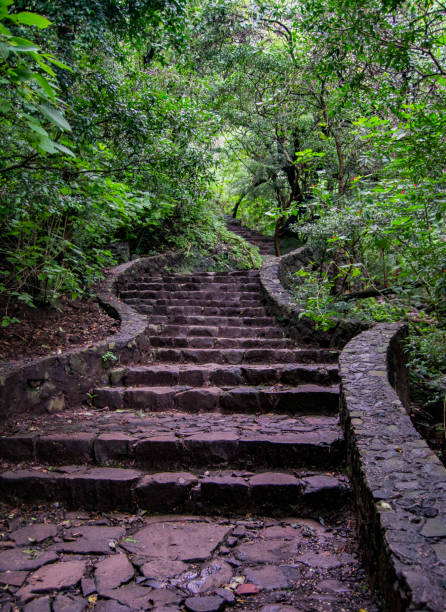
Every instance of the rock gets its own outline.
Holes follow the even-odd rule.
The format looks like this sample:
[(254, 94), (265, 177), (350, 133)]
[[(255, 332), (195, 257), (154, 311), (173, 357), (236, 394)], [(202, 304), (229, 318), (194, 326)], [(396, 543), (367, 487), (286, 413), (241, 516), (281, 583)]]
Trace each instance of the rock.
[(49, 538), (57, 535), (57, 525), (41, 524), (34, 524), (14, 531), (11, 535), (12, 538), (18, 546), (28, 546), (32, 543), (39, 543)]
[(115, 589), (111, 589), (100, 594), (108, 598), (113, 599), (126, 606), (133, 609), (142, 610), (148, 609), (152, 607), (150, 601), (151, 589), (137, 585), (128, 585), (130, 586), (125, 586)]
[(98, 601), (95, 606), (94, 611), (97, 612), (131, 612), (132, 608), (124, 605), (115, 600), (108, 600), (106, 601)]
[(23, 571), (8, 571), (0, 573), (0, 586), (10, 585), (12, 586), (21, 587), (26, 578), (29, 572)]
[(63, 595), (59, 594), (56, 598), (53, 604), (53, 612), (83, 612), (89, 603), (81, 597)]
[(81, 579), (86, 567), (86, 561), (67, 561), (65, 562), (58, 562), (42, 567), (32, 574), (28, 581), (27, 587), (33, 592), (39, 593), (43, 593), (55, 590), (65, 589), (76, 585)]
[(97, 590), (100, 594), (104, 591), (118, 587), (122, 584), (128, 582), (134, 575), (134, 570), (132, 565), (124, 553), (119, 553), (98, 562), (96, 565), (95, 577), (97, 586)]
[(281, 568), (275, 565), (266, 565), (262, 567), (247, 568), (245, 571), (246, 580), (259, 586), (264, 590), (269, 591), (288, 587), (288, 581)]
[(59, 543), (52, 548), (57, 551), (76, 554), (108, 554), (113, 552), (113, 548), (108, 544), (117, 540), (125, 535), (125, 529), (120, 527), (85, 526), (73, 529), (71, 529), (66, 533), (70, 536), (76, 537), (75, 541)]
[(232, 536), (234, 536), (238, 538), (244, 537), (246, 534), (246, 527), (243, 525), (238, 525), (233, 529), (232, 534)]
[(290, 542), (286, 542), (279, 540), (267, 540), (263, 541), (247, 542), (240, 545), (235, 549), (235, 556), (242, 561), (257, 563), (262, 563), (283, 562), (294, 556), (297, 550), (297, 544), (299, 540), (297, 533), (296, 539)]
[(163, 580), (175, 577), (187, 570), (187, 565), (181, 561), (173, 561), (166, 559), (160, 559), (145, 563), (140, 569), (143, 574), (146, 578)]
[(139, 506), (152, 512), (171, 511), (177, 507), (180, 507), (187, 499), (193, 486), (198, 482), (197, 477), (186, 472), (168, 473), (159, 473), (145, 476), (141, 479), (136, 488), (136, 493)]
[(427, 519), (421, 531), (421, 535), (428, 537), (446, 537), (446, 519), (441, 519), (431, 518)]
[(237, 587), (236, 591), (238, 595), (251, 595), (259, 593), (262, 589), (260, 587), (254, 584), (246, 583), (242, 584), (241, 584)]
[(347, 593), (351, 590), (348, 584), (340, 582), (341, 581), (326, 579), (328, 580), (321, 581), (318, 585), (318, 589), (323, 592), (343, 593)]
[(433, 545), (433, 548), (438, 558), (442, 561), (446, 561), (446, 543), (441, 543)]
[(129, 607), (122, 604), (115, 600), (109, 600), (105, 601), (98, 601), (95, 606), (94, 611), (97, 612), (130, 612), (134, 609)]
[(181, 604), (184, 599), (184, 595), (178, 592), (168, 590), (164, 588), (160, 588), (155, 591), (151, 591), (150, 595), (150, 599), (154, 606), (161, 606), (159, 607), (167, 606), (175, 604)]
[(215, 594), (223, 598), (228, 604), (232, 605), (235, 601), (235, 597), (234, 593), (230, 590), (225, 588), (219, 588), (215, 590)]
[(309, 551), (295, 557), (295, 563), (301, 563), (308, 566), (323, 569), (331, 569), (339, 567), (343, 565), (356, 563), (353, 556), (346, 554), (340, 554), (336, 555), (329, 552), (321, 552)]
[(217, 547), (230, 530), (231, 526), (216, 525), (211, 523), (189, 521), (177, 521), (173, 522), (163, 523), (161, 528), (159, 523), (153, 523), (135, 533), (132, 537), (136, 542), (121, 541), (121, 547), (132, 553), (151, 558), (178, 560), (189, 562), (201, 562), (206, 560)]
[(8, 550), (0, 553), (0, 571), (15, 570), (13, 571), (30, 570), (34, 570), (46, 564), (57, 561), (58, 557), (54, 552), (42, 552), (33, 557), (19, 549), (15, 549), (13, 550)]
[(51, 612), (50, 598), (47, 596), (45, 597), (41, 597), (33, 600), (24, 606), (23, 612)]
[(201, 571), (199, 577), (187, 583), (187, 588), (191, 593), (198, 594), (207, 593), (211, 592), (225, 584), (229, 584), (231, 581), (233, 572), (231, 566), (221, 559), (212, 559)]
[(300, 610), (291, 606), (287, 605), (275, 604), (268, 604), (270, 605), (263, 606), (260, 611), (261, 612), (300, 612)]
[(205, 597), (193, 597), (186, 599), (185, 603), (186, 609), (190, 612), (218, 612), (224, 607), (225, 601), (224, 599), (218, 596), (207, 596)]
[(82, 594), (86, 597), (91, 594), (96, 592), (96, 588), (95, 581), (91, 578), (82, 578), (81, 583)]
[(267, 527), (262, 530), (261, 534), (262, 538), (269, 539), (277, 539), (289, 541), (294, 539), (294, 538), (298, 537), (298, 533), (293, 527), (289, 526), (282, 526), (274, 525), (276, 526)]

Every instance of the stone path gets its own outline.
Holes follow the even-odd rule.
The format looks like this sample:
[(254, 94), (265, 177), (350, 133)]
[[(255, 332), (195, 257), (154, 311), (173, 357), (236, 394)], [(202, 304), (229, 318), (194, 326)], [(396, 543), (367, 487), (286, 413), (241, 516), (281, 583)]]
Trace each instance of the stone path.
[(273, 239), (258, 232), (241, 225), (240, 220), (234, 219), (230, 216), (226, 216), (225, 218), (228, 228), (234, 233), (244, 238), (244, 239), (258, 247), (261, 254), (264, 255), (274, 255)]
[(349, 512), (325, 527), (318, 521), (293, 517), (280, 520), (255, 517), (213, 519), (199, 516), (150, 516), (139, 514), (69, 512), (54, 504), (42, 510), (35, 507), (26, 511), (0, 505), (0, 611), (22, 608), (26, 612), (72, 612), (90, 609), (103, 612), (126, 612), (132, 610), (154, 610), (158, 612), (222, 610), (227, 605), (236, 610), (259, 610), (263, 612), (324, 611), (376, 610), (367, 591), (364, 573), (358, 562), (353, 535), (354, 521)]
[(108, 386), (94, 390), (91, 404), (58, 414), (12, 418), (4, 425), (0, 445), (0, 514), (0, 612), (23, 609), (27, 612), (99, 610), (105, 612), (136, 610), (211, 612), (231, 605), (236, 610), (261, 610), (265, 612), (374, 610), (356, 548), (348, 482), (343, 472), (344, 440), (337, 419), (338, 390), (337, 352), (295, 345), (264, 309), (257, 271), (226, 272), (135, 278), (122, 290), (121, 297), (149, 316), (152, 349), (145, 365), (111, 369)]

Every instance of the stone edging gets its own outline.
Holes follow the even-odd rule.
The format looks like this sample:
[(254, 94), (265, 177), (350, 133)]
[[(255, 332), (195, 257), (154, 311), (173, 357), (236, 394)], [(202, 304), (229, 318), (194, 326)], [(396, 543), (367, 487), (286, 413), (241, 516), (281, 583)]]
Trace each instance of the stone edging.
[(406, 331), (406, 324), (378, 324), (373, 328), (360, 334), (348, 343), (340, 356), (341, 392), (341, 415), (346, 437), (349, 470), (360, 518), (360, 543), (374, 585), (384, 599), (384, 611), (428, 611), (443, 612), (446, 608), (446, 469), (415, 429), (408, 414), (391, 383), (398, 389), (407, 389), (400, 342)]
[(302, 315), (302, 310), (291, 297), (286, 288), (287, 284), (287, 276), (290, 271), (296, 271), (310, 264), (315, 258), (315, 252), (310, 247), (302, 247), (278, 258), (274, 257), (265, 257), (260, 273), (260, 279), (263, 291), (266, 297), (268, 310), (280, 320), (286, 323), (291, 336), (302, 342), (316, 342), (321, 346), (337, 348), (342, 347), (353, 337), (360, 332), (369, 328), (370, 324), (364, 322), (340, 318), (335, 327), (327, 331), (316, 330), (314, 321)]
[(101, 357), (109, 351), (117, 357), (120, 363), (140, 362), (149, 348), (149, 343), (146, 331), (148, 327), (147, 317), (138, 313), (130, 306), (119, 300), (117, 291), (139, 273), (153, 273), (172, 263), (176, 263), (182, 256), (175, 253), (167, 254), (139, 259), (119, 265), (109, 270), (105, 279), (97, 289), (98, 301), (109, 314), (121, 321), (120, 329), (114, 334), (88, 348), (82, 347), (54, 355), (38, 358), (22, 363), (18, 360), (0, 365), (0, 418), (16, 413), (20, 413), (32, 410), (36, 412), (58, 412), (85, 399), (89, 390), (96, 384), (106, 384), (109, 375)]

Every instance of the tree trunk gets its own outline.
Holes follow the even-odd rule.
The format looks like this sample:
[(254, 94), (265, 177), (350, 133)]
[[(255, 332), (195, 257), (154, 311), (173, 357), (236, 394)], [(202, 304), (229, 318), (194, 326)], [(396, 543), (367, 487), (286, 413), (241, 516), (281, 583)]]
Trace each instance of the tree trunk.
[(282, 226), (283, 221), (283, 217), (281, 217), (277, 219), (274, 233), (274, 243), (275, 255), (279, 257), (281, 255), (280, 246), (280, 241), (279, 236), (280, 230)]
[(236, 219), (238, 209), (242, 201), (246, 194), (247, 193), (244, 193), (240, 195), (240, 196), (234, 207), (232, 214), (233, 219)]

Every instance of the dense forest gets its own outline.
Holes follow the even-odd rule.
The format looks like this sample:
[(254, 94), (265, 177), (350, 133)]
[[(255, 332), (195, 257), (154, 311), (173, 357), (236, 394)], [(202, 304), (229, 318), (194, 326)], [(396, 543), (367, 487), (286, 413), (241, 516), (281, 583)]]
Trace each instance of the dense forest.
[[(91, 292), (105, 267), (115, 264), (110, 245), (117, 241), (129, 242), (133, 254), (151, 254), (167, 248), (212, 258), (216, 266), (260, 266), (259, 253), (225, 228), (223, 211), (275, 238), (276, 252), (305, 244), (314, 247), (319, 257), (317, 269), (301, 271), (294, 280), (294, 294), (317, 324), (327, 330), (338, 317), (410, 321), (408, 352), (412, 373), (428, 393), (428, 403), (441, 403), (446, 389), (446, 198), (446, 116), (444, 112), (446, 81), (446, 4), (439, 0), (137, 0), (0, 0), (0, 113), (2, 132), (0, 155), (0, 293), (7, 305), (17, 301), (33, 306), (56, 301), (63, 293), (75, 297)], [(14, 325), (14, 318), (6, 308), (1, 325)]]

